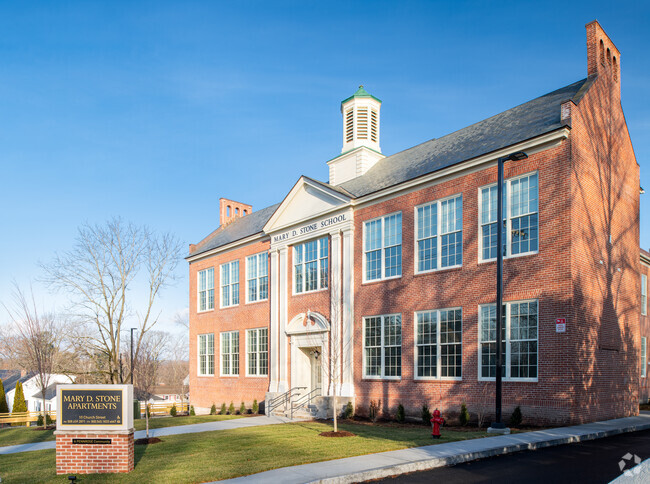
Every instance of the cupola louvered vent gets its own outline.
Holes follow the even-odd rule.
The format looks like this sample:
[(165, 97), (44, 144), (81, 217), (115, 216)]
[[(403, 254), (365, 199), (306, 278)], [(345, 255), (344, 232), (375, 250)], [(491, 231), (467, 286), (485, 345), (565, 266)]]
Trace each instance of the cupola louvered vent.
[(345, 119), (345, 138), (347, 143), (352, 142), (353, 140), (354, 126), (353, 121), (354, 123), (354, 117), (353, 108), (346, 110)]
[(368, 139), (368, 108), (358, 108), (357, 115), (357, 139)]
[(378, 124), (377, 113), (375, 110), (371, 110), (371, 141), (376, 142), (378, 141)]

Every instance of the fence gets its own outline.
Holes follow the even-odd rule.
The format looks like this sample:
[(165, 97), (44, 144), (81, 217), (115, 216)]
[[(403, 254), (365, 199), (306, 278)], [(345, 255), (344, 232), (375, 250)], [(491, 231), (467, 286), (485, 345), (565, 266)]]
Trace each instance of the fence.
[[(26, 412), (4, 413), (0, 413), (0, 424), (24, 424), (28, 427), (31, 422), (37, 422), (39, 417), (44, 412)], [(47, 411), (47, 415), (51, 418), (53, 422), (56, 421), (56, 411), (49, 410), (51, 411)]]
[[(172, 407), (175, 405), (178, 413), (184, 413), (189, 412), (189, 403), (187, 402), (179, 403), (181, 402), (170, 402), (168, 403), (164, 403), (148, 404), (150, 416), (163, 415), (169, 415)], [(145, 402), (140, 402), (141, 418), (143, 418), (144, 414)]]

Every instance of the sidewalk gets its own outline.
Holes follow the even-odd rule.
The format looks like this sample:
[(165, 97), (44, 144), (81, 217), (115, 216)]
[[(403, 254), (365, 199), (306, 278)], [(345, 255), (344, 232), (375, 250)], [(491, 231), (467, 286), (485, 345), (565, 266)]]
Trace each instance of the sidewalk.
[(483, 438), (393, 451), (282, 468), (220, 482), (226, 482), (234, 484), (264, 483), (273, 484), (280, 482), (284, 484), (325, 483), (350, 483), (380, 478), (451, 465), (487, 457), (525, 450), (532, 450), (552, 446), (596, 439), (627, 432), (650, 429), (650, 414), (644, 413), (636, 417), (630, 417), (574, 426), (502, 436)]
[[(187, 425), (153, 429), (149, 431), (150, 437), (159, 437), (163, 436), (231, 429), (260, 426), (285, 423), (290, 420), (277, 417), (273, 417), (259, 416), (228, 420)], [(55, 449), (55, 441), (48, 441), (43, 442), (0, 447), (0, 455), (49, 449)], [(134, 438), (137, 439), (146, 437), (146, 431), (135, 431)]]

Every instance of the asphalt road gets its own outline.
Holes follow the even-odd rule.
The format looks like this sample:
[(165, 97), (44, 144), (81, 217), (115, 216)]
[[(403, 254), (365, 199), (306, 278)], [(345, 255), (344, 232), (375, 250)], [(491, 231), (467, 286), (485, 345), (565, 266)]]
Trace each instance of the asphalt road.
[[(621, 475), (618, 464), (622, 457), (628, 453), (639, 456), (643, 460), (650, 458), (650, 429), (582, 443), (569, 444), (533, 451), (525, 451), (498, 457), (494, 457), (429, 471), (407, 474), (398, 477), (375, 481), (389, 484), (445, 482), (462, 484), (495, 482), (504, 483), (551, 483), (555, 484), (568, 483), (607, 483)], [(634, 465), (628, 463), (624, 470)]]

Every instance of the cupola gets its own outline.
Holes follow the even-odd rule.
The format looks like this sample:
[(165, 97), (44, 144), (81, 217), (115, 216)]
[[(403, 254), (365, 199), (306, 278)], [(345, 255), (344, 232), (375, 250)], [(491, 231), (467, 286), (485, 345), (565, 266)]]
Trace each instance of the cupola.
[(363, 86), (359, 86), (358, 90), (351, 96), (341, 102), (343, 144), (341, 154), (328, 162), (330, 170), (329, 184), (336, 185), (365, 174), (378, 160), (384, 157), (381, 153), (380, 142), (380, 116), (381, 100), (367, 92)]

